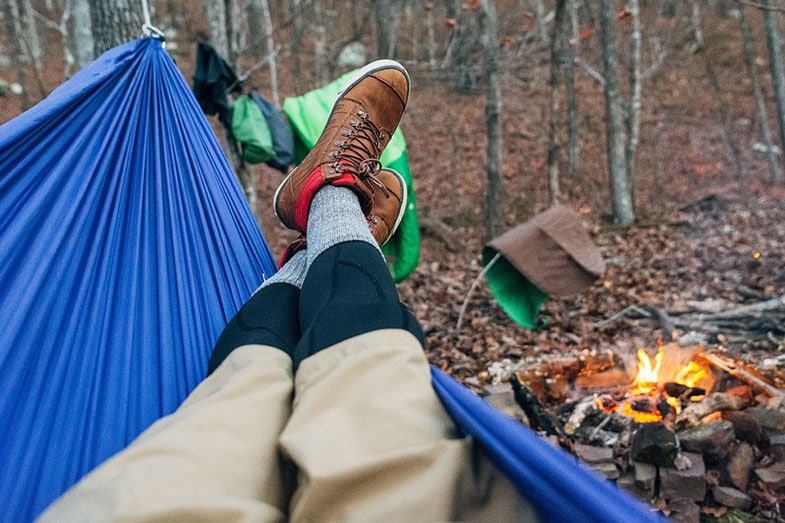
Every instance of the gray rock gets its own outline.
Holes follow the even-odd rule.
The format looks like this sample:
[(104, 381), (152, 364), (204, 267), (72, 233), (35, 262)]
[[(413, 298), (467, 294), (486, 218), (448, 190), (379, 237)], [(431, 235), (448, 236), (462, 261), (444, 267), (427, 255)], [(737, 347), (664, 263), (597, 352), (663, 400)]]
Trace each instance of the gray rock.
[(730, 421), (724, 420), (711, 421), (713, 422), (703, 423), (695, 426), (678, 433), (677, 435), (683, 449), (692, 452), (698, 452), (710, 459), (719, 459), (725, 457), (729, 452), (731, 445), (735, 440), (734, 426)]
[(521, 408), (514, 399), (514, 394), (512, 390), (505, 392), (496, 392), (484, 397), (485, 401), (501, 412), (514, 419), (529, 426), (529, 420)]
[(743, 492), (732, 487), (716, 486), (712, 488), (712, 494), (717, 502), (727, 507), (733, 508), (737, 508), (745, 510), (751, 507), (752, 503), (752, 498)]
[(634, 470), (633, 475), (635, 487), (641, 492), (642, 496), (648, 499), (652, 499), (656, 494), (655, 490), (657, 475), (657, 467), (648, 463), (638, 462), (634, 462)]
[(593, 464), (613, 461), (614, 453), (612, 448), (580, 444), (577, 443), (572, 447), (577, 457), (587, 464)]
[(669, 516), (669, 520), (678, 523), (699, 523), (701, 510), (699, 505), (693, 501), (689, 500), (678, 500), (670, 503), (669, 502), (667, 507), (670, 513)]
[(771, 409), (763, 407), (753, 407), (745, 410), (744, 412), (756, 419), (765, 433), (769, 435), (785, 432), (785, 411)]
[(355, 68), (363, 66), (366, 62), (366, 53), (364, 45), (360, 41), (355, 41), (349, 43), (340, 50), (337, 60), (338, 65), (341, 67)]
[(758, 444), (762, 438), (762, 430), (759, 422), (755, 417), (743, 411), (730, 411), (723, 414), (723, 418), (733, 423), (735, 435), (738, 440), (744, 441), (753, 444)]
[(647, 423), (640, 426), (634, 435), (631, 448), (631, 457), (635, 461), (661, 466), (672, 466), (678, 453), (678, 441), (675, 435), (661, 423)]
[(779, 462), (769, 467), (755, 469), (756, 476), (767, 486), (772, 489), (777, 489), (785, 486), (785, 463)]
[(687, 469), (681, 470), (671, 467), (660, 467), (660, 496), (668, 500), (685, 500), (700, 501), (704, 499), (706, 492), (706, 482), (704, 476), (706, 471), (703, 459), (700, 454), (690, 453), (683, 453), (691, 465)]
[(607, 462), (603, 462), (601, 463), (596, 463), (591, 465), (592, 468), (600, 474), (608, 479), (614, 480), (620, 477), (619, 471), (615, 464)]
[(727, 479), (733, 486), (742, 491), (746, 491), (751, 473), (755, 463), (755, 453), (753, 447), (747, 443), (743, 443), (732, 450), (724, 467), (725, 475)]

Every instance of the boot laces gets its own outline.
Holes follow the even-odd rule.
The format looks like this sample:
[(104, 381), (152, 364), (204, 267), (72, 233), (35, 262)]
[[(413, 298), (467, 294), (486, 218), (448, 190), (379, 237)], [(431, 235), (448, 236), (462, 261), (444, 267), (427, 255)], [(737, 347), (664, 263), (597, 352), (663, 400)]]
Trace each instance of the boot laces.
[(351, 128), (342, 130), (341, 135), (344, 139), (335, 141), (333, 145), (337, 148), (328, 154), (335, 161), (329, 165), (335, 172), (352, 174), (366, 185), (372, 193), (374, 186), (380, 188), (385, 197), (389, 197), (390, 191), (376, 176), (382, 166), (379, 160), (382, 140), (390, 133), (381, 129), (371, 121), (367, 112), (359, 110), (357, 114), (359, 120), (351, 120), (349, 124)]

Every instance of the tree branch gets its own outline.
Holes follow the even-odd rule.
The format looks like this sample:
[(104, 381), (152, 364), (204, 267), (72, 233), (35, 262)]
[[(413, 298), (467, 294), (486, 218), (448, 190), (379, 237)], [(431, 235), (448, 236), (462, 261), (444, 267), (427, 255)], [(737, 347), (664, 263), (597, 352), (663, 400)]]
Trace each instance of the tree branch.
[(762, 10), (772, 11), (779, 12), (785, 12), (785, 8), (774, 6), (766, 5), (755, 2), (748, 0), (733, 0), (737, 3), (742, 5), (756, 8)]
[(605, 78), (595, 69), (589, 64), (584, 61), (579, 57), (575, 55), (574, 59), (574, 63), (579, 66), (590, 76), (599, 82), (603, 87), (605, 84)]

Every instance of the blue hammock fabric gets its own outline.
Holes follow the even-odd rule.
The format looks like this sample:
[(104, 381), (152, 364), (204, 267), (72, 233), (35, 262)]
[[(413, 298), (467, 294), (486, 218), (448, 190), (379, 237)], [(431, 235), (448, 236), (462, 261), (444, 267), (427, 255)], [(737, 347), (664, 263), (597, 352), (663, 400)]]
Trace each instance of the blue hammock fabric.
[(549, 443), (519, 422), (499, 412), (444, 372), (432, 366), (431, 372), (434, 388), (452, 419), (465, 435), (470, 435), (480, 442), (488, 458), (508, 477), (516, 488), (532, 504), (542, 521), (595, 523), (664, 522), (664, 518), (653, 512), (650, 507), (580, 463), (573, 456)]
[[(273, 258), (211, 128), (177, 68), (156, 39), (143, 39), (112, 49), (52, 93), (45, 101), (0, 128), (0, 316), (0, 469), (0, 521), (29, 521), (87, 472), (125, 446), (156, 419), (173, 411), (205, 375), (212, 346), (227, 322), (262, 281), (276, 270)], [(450, 377), (433, 368), (433, 386), (460, 429), (478, 439), (493, 460), (547, 521), (656, 521), (644, 504), (602, 479), (513, 420), (502, 415)]]
[(179, 70), (157, 40), (143, 38), (108, 51), (32, 109), (0, 128), (0, 421), (0, 521), (29, 521), (89, 470), (125, 446), (156, 419), (174, 410), (205, 375), (211, 348), (227, 322), (264, 279), (275, 272), (275, 262), (213, 132)]

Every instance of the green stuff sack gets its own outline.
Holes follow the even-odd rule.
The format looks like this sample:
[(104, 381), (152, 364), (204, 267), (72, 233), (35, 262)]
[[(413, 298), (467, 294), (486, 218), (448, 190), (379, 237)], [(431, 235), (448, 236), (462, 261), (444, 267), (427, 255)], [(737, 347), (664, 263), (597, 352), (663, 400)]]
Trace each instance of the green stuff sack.
[(266, 162), (275, 156), (275, 151), (272, 136), (266, 121), (257, 103), (245, 95), (241, 95), (231, 104), (231, 128), (234, 138), (242, 145), (243, 157), (245, 161), (251, 164), (258, 164)]
[(604, 260), (584, 228), (579, 216), (567, 207), (556, 205), (488, 242), (482, 252), (483, 264), (487, 268), (486, 277), (490, 288), (501, 308), (517, 323), (528, 328), (536, 327), (538, 313), (548, 296), (564, 297), (581, 292), (593, 284), (605, 271)]

